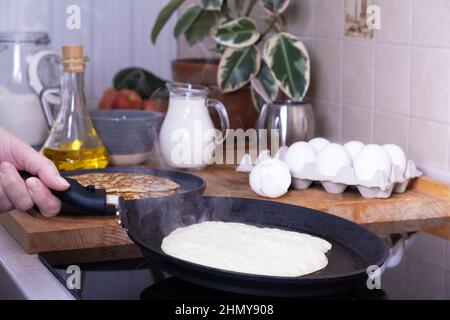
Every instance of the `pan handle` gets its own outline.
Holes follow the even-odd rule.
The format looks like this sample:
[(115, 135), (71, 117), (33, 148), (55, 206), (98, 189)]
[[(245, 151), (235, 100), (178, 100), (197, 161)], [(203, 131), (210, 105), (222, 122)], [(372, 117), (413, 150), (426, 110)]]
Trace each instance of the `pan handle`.
[[(117, 208), (115, 205), (107, 203), (107, 196), (105, 190), (96, 188), (92, 185), (86, 186), (82, 186), (79, 182), (74, 179), (69, 178), (65, 178), (70, 185), (68, 190), (62, 192), (51, 190), (52, 194), (54, 195), (64, 203), (69, 205), (76, 209), (82, 210), (90, 215), (111, 215), (115, 216), (117, 212)], [(19, 173), (24, 181), (34, 176), (24, 171), (20, 171)]]

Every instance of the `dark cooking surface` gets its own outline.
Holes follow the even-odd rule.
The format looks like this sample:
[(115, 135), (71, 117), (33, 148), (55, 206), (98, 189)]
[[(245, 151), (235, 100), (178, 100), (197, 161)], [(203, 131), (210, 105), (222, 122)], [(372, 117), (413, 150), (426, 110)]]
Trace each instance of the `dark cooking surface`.
[[(384, 290), (387, 299), (450, 299), (450, 242), (440, 239), (421, 232), (414, 241), (411, 247), (406, 251), (405, 256), (399, 266), (385, 271), (381, 282), (382, 292), (376, 291), (371, 291), (365, 296), (359, 293), (355, 297), (362, 299), (369, 299), (380, 296)], [(80, 293), (83, 299), (131, 299), (150, 298), (157, 296), (168, 299), (179, 298), (185, 294), (185, 290), (191, 290), (191, 286), (175, 279), (165, 282), (158, 280), (164, 278), (162, 272), (155, 269), (150, 270), (142, 260), (129, 260), (121, 262), (109, 262), (81, 265), (83, 277), (83, 289)], [(78, 257), (86, 256), (86, 250), (68, 252), (47, 253), (41, 258), (45, 261), (60, 261), (68, 256)], [(65, 284), (67, 266), (62, 266), (55, 269), (50, 264), (46, 264), (55, 274), (59, 274), (58, 279)], [(200, 299), (205, 295), (211, 295), (211, 290), (204, 289), (194, 295)], [(216, 292), (212, 295), (219, 299), (229, 294)], [(448, 264), (445, 263), (446, 249), (448, 250)], [(348, 294), (346, 298), (352, 298)], [(92, 255), (88, 252), (88, 257)]]
[[(378, 237), (352, 222), (327, 214), (305, 208), (273, 202), (248, 199), (209, 197), (192, 198), (188, 201), (168, 198), (151, 199), (151, 203), (129, 202), (127, 206), (127, 220), (123, 223), (129, 230), (129, 237), (140, 245), (143, 254), (153, 265), (179, 278), (205, 287), (242, 294), (293, 297), (308, 297), (326, 294), (331, 295), (345, 291), (367, 278), (366, 268), (374, 265), (381, 266), (387, 254), (386, 246)], [(237, 222), (260, 226), (265, 226), (306, 233), (320, 237), (330, 242), (333, 246), (329, 256), (329, 263), (326, 268), (316, 273), (297, 278), (289, 278), (258, 276), (225, 271), (183, 261), (164, 254), (161, 249), (161, 244), (164, 237), (177, 228), (203, 221)]]
[[(82, 275), (82, 290), (70, 290), (76, 299), (89, 300), (119, 299), (124, 300), (153, 300), (157, 299), (172, 300), (231, 300), (264, 299), (275, 300), (271, 298), (267, 298), (234, 294), (197, 286), (169, 276), (157, 268), (151, 268), (145, 260), (141, 259), (110, 262), (79, 264)], [(66, 271), (69, 265), (52, 265), (49, 261), (57, 260), (59, 253), (46, 253), (39, 256), (41, 260), (57, 278), (60, 282), (65, 285), (69, 275)], [(387, 298), (383, 290), (359, 290), (342, 295), (321, 297), (321, 299), (359, 299), (370, 300)]]

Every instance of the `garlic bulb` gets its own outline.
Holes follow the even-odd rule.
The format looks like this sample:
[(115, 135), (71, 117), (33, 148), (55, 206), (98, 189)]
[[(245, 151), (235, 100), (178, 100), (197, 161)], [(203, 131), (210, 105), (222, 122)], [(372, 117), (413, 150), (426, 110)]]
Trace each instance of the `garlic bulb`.
[(289, 168), (283, 161), (276, 159), (268, 159), (255, 166), (250, 175), (249, 181), (251, 189), (260, 196), (271, 198), (277, 198), (282, 196), (287, 193), (291, 183), (291, 177)]
[(252, 170), (254, 166), (252, 162), (251, 156), (249, 154), (245, 154), (241, 160), (239, 165), (236, 170), (237, 172), (250, 173)]
[(258, 157), (256, 163), (257, 164), (263, 162), (266, 160), (273, 158), (271, 156), (270, 150), (264, 150), (263, 152), (262, 150)]

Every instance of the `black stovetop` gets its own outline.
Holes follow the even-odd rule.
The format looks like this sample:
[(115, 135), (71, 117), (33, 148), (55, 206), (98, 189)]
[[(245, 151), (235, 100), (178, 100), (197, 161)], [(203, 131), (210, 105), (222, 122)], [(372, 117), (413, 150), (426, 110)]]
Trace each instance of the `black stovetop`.
[[(265, 298), (242, 295), (220, 291), (198, 286), (173, 277), (158, 269), (153, 268), (143, 259), (135, 259), (78, 264), (74, 265), (66, 263), (62, 264), (55, 262), (60, 260), (59, 256), (67, 257), (67, 253), (46, 253), (38, 256), (44, 264), (66, 288), (68, 279), (71, 284), (80, 284), (80, 289), (69, 290), (76, 299), (85, 300), (156, 300), (160, 299), (167, 300), (216, 300), (261, 300)], [(322, 297), (322, 299), (379, 300), (388, 298), (382, 290), (366, 290), (333, 297)], [(74, 271), (80, 269), (80, 282), (77, 283)]]

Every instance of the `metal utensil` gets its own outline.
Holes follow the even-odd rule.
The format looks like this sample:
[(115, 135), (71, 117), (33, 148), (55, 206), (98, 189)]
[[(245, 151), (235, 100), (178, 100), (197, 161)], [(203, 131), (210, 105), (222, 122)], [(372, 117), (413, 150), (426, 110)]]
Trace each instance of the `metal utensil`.
[(279, 140), (280, 146), (287, 146), (299, 141), (306, 141), (314, 137), (315, 131), (315, 119), (312, 105), (308, 102), (295, 102), (287, 100), (285, 101), (276, 101), (272, 103), (265, 104), (262, 109), (256, 126), (257, 130), (263, 129), (272, 130), (278, 130), (279, 134)]

